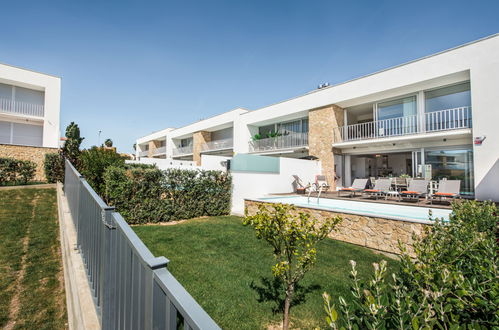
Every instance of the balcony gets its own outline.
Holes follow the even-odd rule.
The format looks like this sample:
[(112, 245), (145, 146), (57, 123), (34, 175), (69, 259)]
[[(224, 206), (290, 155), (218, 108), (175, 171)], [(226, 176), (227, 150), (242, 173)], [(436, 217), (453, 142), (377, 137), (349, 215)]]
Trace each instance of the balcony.
[(233, 147), (233, 141), (232, 137), (227, 139), (215, 140), (202, 144), (201, 148), (201, 152), (207, 152), (223, 150), (232, 149)]
[(249, 143), (250, 152), (259, 152), (281, 150), (285, 149), (302, 148), (308, 146), (308, 132), (306, 133), (292, 133), (275, 137), (251, 141)]
[(162, 147), (157, 148), (153, 150), (153, 154), (154, 156), (157, 155), (161, 155), (166, 154), (166, 146), (162, 146)]
[(467, 129), (472, 127), (472, 116), (471, 107), (461, 107), (459, 108), (449, 109), (427, 113), (422, 116), (408, 116), (356, 124), (339, 127), (334, 128), (335, 143), (357, 141), (401, 136), (452, 130), (463, 129)]
[(144, 151), (140, 151), (139, 153), (139, 157), (147, 157), (149, 152), (150, 151), (146, 150)]
[(192, 146), (180, 147), (174, 148), (172, 153), (174, 157), (177, 156), (184, 156), (193, 154), (193, 146), (191, 145)]
[(30, 116), (44, 118), (44, 106), (42, 105), (35, 104), (17, 101), (15, 101), (8, 99), (0, 98), (0, 112), (5, 112), (13, 114)]

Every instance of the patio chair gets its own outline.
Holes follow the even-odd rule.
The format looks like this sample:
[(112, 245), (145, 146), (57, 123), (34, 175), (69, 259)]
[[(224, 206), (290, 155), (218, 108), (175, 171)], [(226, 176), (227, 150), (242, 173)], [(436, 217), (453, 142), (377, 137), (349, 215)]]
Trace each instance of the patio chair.
[(369, 179), (355, 179), (351, 187), (347, 187), (341, 188), (338, 191), (338, 195), (339, 197), (341, 192), (348, 192), (350, 193), (350, 197), (354, 197), (356, 192), (362, 192), (367, 187)]
[(428, 191), (428, 187), (429, 181), (427, 180), (411, 180), (411, 181), (407, 189), (408, 190), (402, 191), (400, 193), (400, 200), (416, 200), (419, 204), (420, 197), (427, 195)]
[(386, 192), (390, 191), (391, 183), (391, 179), (387, 178), (382, 178), (384, 179), (378, 179), (372, 189), (366, 189), (362, 192), (369, 195), (369, 199), (371, 197), (375, 197), (375, 199), (378, 199), (378, 197), (382, 197)]
[(430, 202), (432, 205), (433, 201), (438, 199), (441, 202), (448, 199), (448, 198), (455, 199), (460, 197), (460, 192), (461, 180), (440, 180), (438, 186), (438, 191), (430, 195)]
[(395, 187), (395, 190), (398, 191), (407, 190), (408, 185), (408, 181), (406, 178), (402, 177), (397, 177), (395, 178), (393, 183)]
[(300, 194), (305, 194), (308, 189), (310, 189), (311, 185), (310, 183), (306, 184), (304, 184), (300, 177), (297, 175), (292, 175), (292, 176), (294, 179), (293, 186), (295, 191)]
[(316, 175), (314, 186), (316, 191), (320, 191), (322, 187), (322, 192), (325, 192), (329, 190), (330, 186), (328, 183), (325, 175)]

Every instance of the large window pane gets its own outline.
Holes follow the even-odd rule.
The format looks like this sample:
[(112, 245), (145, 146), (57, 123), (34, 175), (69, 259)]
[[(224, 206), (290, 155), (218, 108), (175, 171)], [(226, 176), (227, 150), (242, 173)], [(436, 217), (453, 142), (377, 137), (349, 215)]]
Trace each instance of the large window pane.
[(417, 108), (416, 103), (416, 99), (415, 95), (410, 97), (407, 97), (382, 103), (378, 103), (378, 120), (383, 120), (387, 119), (403, 117), (412, 116), (416, 115)]
[(13, 144), (35, 146), (42, 146), (43, 136), (43, 126), (39, 125), (33, 125), (25, 124), (13, 123), (13, 131), (12, 142)]
[(11, 124), (10, 122), (6, 122), (0, 121), (0, 143), (10, 144), (11, 142)]
[(11, 85), (1, 84), (0, 82), (0, 98), (3, 99), (11, 100), (12, 98), (12, 87)]
[(15, 90), (15, 101), (33, 104), (40, 105), (44, 105), (44, 92), (40, 91), (33, 90), (20, 87), (16, 87)]
[(425, 92), (425, 112), (432, 112), (437, 111), (457, 108), (462, 107), (467, 107), (471, 106), (471, 99), (470, 84), (471, 83), (468, 82), (446, 87), (430, 91)]
[(432, 167), (432, 180), (439, 180), (445, 178), (451, 180), (461, 180), (461, 193), (466, 194), (474, 193), (473, 164), (473, 152), (471, 147), (467, 148), (442, 150), (429, 150), (425, 152), (425, 164), (430, 164)]

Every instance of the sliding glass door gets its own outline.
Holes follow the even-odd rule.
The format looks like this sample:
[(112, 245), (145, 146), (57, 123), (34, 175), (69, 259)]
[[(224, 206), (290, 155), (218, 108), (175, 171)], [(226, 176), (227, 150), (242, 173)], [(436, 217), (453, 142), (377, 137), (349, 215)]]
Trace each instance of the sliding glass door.
[(386, 136), (393, 136), (417, 133), (417, 109), (416, 96), (406, 97), (376, 104), (377, 114), (377, 130), (376, 134), (381, 137)]

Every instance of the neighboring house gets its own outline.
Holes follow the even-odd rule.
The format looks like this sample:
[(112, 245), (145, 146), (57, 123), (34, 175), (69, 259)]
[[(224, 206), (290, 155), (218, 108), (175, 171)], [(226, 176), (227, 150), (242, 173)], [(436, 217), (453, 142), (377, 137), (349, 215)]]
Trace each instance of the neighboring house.
[[(162, 132), (167, 158), (179, 158), (200, 161), (200, 155), (212, 146), (209, 141), (225, 140), (213, 134), (223, 128), (232, 127), (231, 145), (224, 150), (224, 156), (233, 153), (248, 153), (298, 158), (318, 158), (321, 162), (323, 172), (331, 182), (346, 186), (350, 185), (354, 178), (408, 175), (430, 177), (435, 180), (443, 178), (462, 180), (461, 193), (473, 195), (482, 200), (489, 199), (499, 201), (499, 91), (499, 33), (489, 37), (337, 85), (324, 87), (301, 96), (252, 111), (239, 109), (177, 129), (169, 129)], [(156, 135), (140, 138), (136, 143), (142, 146), (149, 145)], [(214, 119), (231, 117), (224, 124)], [(142, 147), (136, 156), (146, 156)]]
[(44, 180), (43, 169), (43, 159), (46, 152), (56, 152), (59, 145), (60, 132), (59, 128), (60, 114), (60, 98), (61, 78), (3, 64), (0, 64), (0, 157), (10, 157), (34, 161), (38, 164), (36, 180)]

